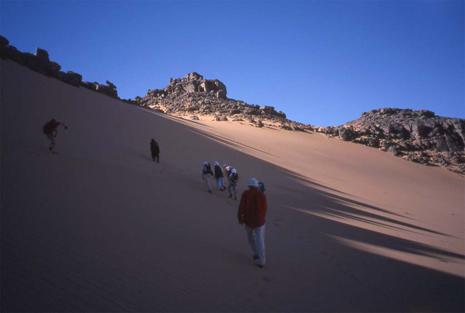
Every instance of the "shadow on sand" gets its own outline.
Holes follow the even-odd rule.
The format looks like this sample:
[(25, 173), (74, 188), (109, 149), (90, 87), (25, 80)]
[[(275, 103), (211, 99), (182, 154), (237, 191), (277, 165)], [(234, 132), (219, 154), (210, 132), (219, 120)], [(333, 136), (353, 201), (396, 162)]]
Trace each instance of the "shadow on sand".
[[(297, 235), (312, 243), (321, 242), (334, 247), (323, 246), (322, 252), (326, 255), (325, 250), (338, 250), (337, 246), (342, 246), (347, 254), (336, 256), (327, 255), (331, 259), (341, 259), (348, 264), (352, 263), (349, 259), (362, 260), (367, 266), (367, 272), (359, 276), (371, 277), (365, 281), (366, 287), (376, 289), (380, 286), (387, 286), (384, 292), (380, 292), (385, 298), (393, 301), (393, 307), (398, 311), (442, 311), (460, 312), (465, 310), (465, 281), (463, 276), (450, 274), (430, 267), (417, 264), (411, 260), (420, 257), (430, 262), (457, 263), (465, 267), (465, 256), (434, 246), (384, 233), (388, 231), (399, 233), (421, 235), (425, 237), (434, 237), (454, 238), (451, 235), (416, 225), (414, 218), (396, 213), (389, 210), (365, 203), (348, 194), (314, 181), (307, 177), (275, 165), (251, 155), (254, 152), (268, 153), (195, 127), (191, 131), (224, 145), (237, 152), (247, 154), (255, 163), (260, 162), (270, 171), (279, 174), (271, 176), (280, 177), (280, 182), (267, 182), (267, 193), (269, 201), (273, 208), (279, 208), (285, 211), (283, 215), (291, 215), (309, 225), (309, 230)], [(274, 199), (273, 192), (283, 193), (287, 196)], [(350, 274), (351, 270), (347, 268), (344, 274)], [(360, 304), (360, 311), (364, 311), (363, 304)], [(353, 276), (359, 284), (361, 279)], [(291, 227), (283, 231), (292, 231)], [(316, 248), (314, 244), (308, 248)]]
[[(250, 146), (214, 134), (212, 128), (197, 122), (161, 115), (176, 122), (186, 131), (198, 134), (205, 141), (224, 145), (232, 159), (239, 159), (258, 165), (269, 174), (270, 180), (262, 173), (267, 186), (267, 193), (270, 209), (267, 219), (267, 240), (272, 243), (273, 233), (287, 234), (294, 233), (295, 238), (301, 238), (301, 247), (321, 253), (320, 259), (334, 263), (332, 276), (347, 275), (353, 282), (364, 286), (368, 298), (375, 293), (385, 298), (390, 304), (389, 311), (416, 311), (463, 312), (465, 304), (465, 282), (463, 276), (455, 275), (415, 263), (415, 257), (429, 262), (456, 263), (463, 265), (465, 256), (438, 247), (391, 235), (388, 231), (407, 235), (420, 234), (425, 238), (450, 238), (450, 235), (416, 225), (416, 221), (409, 217), (364, 202), (360, 199), (258, 158), (250, 154), (257, 153), (270, 154)], [(19, 272), (26, 268), (34, 272), (43, 273), (29, 265), (27, 259), (13, 255), (17, 246), (23, 244), (17, 225), (11, 225), (3, 219), (2, 226), (11, 231), (8, 241), (2, 240), (2, 253), (10, 260), (8, 264)], [(326, 286), (335, 289), (330, 291), (339, 302), (358, 311), (366, 311), (373, 307), (365, 303), (352, 303), (346, 286), (340, 288), (329, 281)], [(7, 283), (10, 288), (9, 296), (15, 297), (12, 306), (23, 301), (21, 294), (14, 293), (16, 286), (25, 286), (36, 293), (33, 282), (25, 284), (12, 276)], [(300, 311), (334, 311), (333, 303), (301, 301)], [(133, 220), (139, 221), (148, 217), (134, 215), (131, 211), (130, 219), (121, 222), (123, 234), (137, 234), (136, 226), (128, 224)], [(150, 285), (143, 289), (142, 280), (149, 279), (142, 276), (128, 282), (135, 284), (135, 296), (150, 292)], [(66, 290), (66, 283), (76, 277), (100, 272), (86, 271), (70, 274), (75, 276), (58, 277), (55, 279), (64, 285), (58, 290)], [(108, 293), (108, 301), (101, 307), (112, 308), (115, 300), (126, 293), (115, 289)], [(101, 275), (105, 282), (114, 275), (106, 264), (96, 265), (89, 261), (90, 265), (104, 270)], [(231, 308), (246, 308), (250, 299), (234, 299)], [(74, 254), (59, 256), (63, 267), (67, 267)], [(141, 241), (135, 236), (128, 239), (128, 247), (139, 247)], [(149, 259), (150, 249), (138, 249), (139, 259)], [(166, 299), (168, 308), (175, 308), (179, 300), (172, 296)], [(307, 295), (304, 289), (294, 297), (317, 299), (319, 295)], [(51, 296), (57, 287), (53, 286), (48, 290), (41, 290), (40, 297)], [(288, 299), (279, 303), (278, 311), (286, 311)], [(4, 217), (17, 217), (16, 208), (11, 208)], [(42, 244), (53, 251), (54, 243), (46, 242)], [(306, 281), (311, 280), (312, 274), (305, 270)], [(144, 307), (139, 303), (131, 303), (129, 307)], [(169, 274), (170, 279), (179, 279), (174, 272)], [(272, 182), (270, 177), (279, 177), (279, 182)], [(286, 256), (286, 251), (274, 251), (280, 255)], [(285, 294), (285, 286), (279, 285), (279, 290)], [(101, 302), (101, 296), (88, 301)], [(128, 263), (122, 268), (131, 269), (132, 263)], [(239, 255), (231, 251), (232, 257), (240, 259)], [(235, 164), (239, 170), (246, 164)], [(71, 305), (63, 299), (63, 307)], [(295, 223), (305, 227), (292, 228)], [(138, 154), (134, 155), (139, 158), (150, 159)], [(230, 247), (221, 246), (225, 251)], [(6, 283), (2, 274), (2, 284)], [(126, 196), (123, 189), (121, 197)], [(80, 217), (85, 220), (92, 217)], [(90, 276), (89, 281), (96, 279)], [(150, 300), (155, 295), (149, 295)], [(236, 306), (238, 301), (242, 306)]]

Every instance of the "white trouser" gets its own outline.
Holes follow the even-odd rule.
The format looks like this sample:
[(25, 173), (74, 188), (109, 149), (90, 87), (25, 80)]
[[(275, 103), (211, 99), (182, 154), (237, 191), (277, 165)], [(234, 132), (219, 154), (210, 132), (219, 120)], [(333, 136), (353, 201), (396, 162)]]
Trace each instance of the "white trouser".
[(259, 227), (251, 228), (246, 225), (245, 226), (249, 243), (253, 251), (254, 255), (258, 256), (258, 264), (263, 265), (265, 265), (266, 261), (265, 250), (265, 224)]
[(210, 176), (212, 175), (208, 174), (203, 174), (204, 180), (205, 180), (209, 191), (212, 190), (210, 182)]

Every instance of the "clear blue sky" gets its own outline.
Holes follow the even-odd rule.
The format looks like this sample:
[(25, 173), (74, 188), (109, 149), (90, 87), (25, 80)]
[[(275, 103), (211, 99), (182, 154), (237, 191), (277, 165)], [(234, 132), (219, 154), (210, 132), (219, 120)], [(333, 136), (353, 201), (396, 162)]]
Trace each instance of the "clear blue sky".
[(0, 33), (21, 51), (33, 53), (38, 46), (48, 51), (51, 59), (59, 63), (65, 71), (69, 70), (80, 73), (84, 80), (105, 83), (106, 79), (117, 85), (120, 98), (130, 98), (146, 95), (147, 90), (166, 87), (170, 77), (179, 78), (194, 70), (208, 79), (218, 78), (228, 87), (228, 97), (245, 101), (251, 104), (270, 105), (285, 112), (290, 119), (321, 126), (340, 125), (359, 117), (362, 112), (384, 107), (391, 107), (433, 110), (437, 115), (465, 118), (465, 66), (464, 1), (176, 1), (2, 1), (0, 5), (1, 22)]

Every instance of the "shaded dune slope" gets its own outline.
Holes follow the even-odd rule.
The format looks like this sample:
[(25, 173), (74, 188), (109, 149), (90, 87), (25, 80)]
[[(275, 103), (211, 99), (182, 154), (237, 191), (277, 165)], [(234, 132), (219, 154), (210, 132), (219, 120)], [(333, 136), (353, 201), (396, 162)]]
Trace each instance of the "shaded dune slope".
[[(373, 149), (313, 135), (254, 128), (240, 124), (189, 121), (138, 108), (88, 90), (74, 87), (36, 73), (9, 61), (1, 62), (1, 311), (384, 311), (464, 311), (464, 179), (451, 173), (406, 162)], [(218, 190), (209, 195), (201, 178), (201, 166), (205, 160), (231, 164), (237, 168), (241, 179), (239, 193), (244, 190), (248, 178), (256, 177), (266, 182), (269, 207), (266, 238), (268, 263), (264, 271), (254, 267), (243, 228), (236, 223), (237, 203)], [(69, 125), (69, 130), (58, 129), (58, 155), (49, 154), (47, 140), (41, 131), (42, 125), (52, 117)], [(149, 152), (149, 140), (153, 137), (161, 144), (161, 164), (152, 163)]]

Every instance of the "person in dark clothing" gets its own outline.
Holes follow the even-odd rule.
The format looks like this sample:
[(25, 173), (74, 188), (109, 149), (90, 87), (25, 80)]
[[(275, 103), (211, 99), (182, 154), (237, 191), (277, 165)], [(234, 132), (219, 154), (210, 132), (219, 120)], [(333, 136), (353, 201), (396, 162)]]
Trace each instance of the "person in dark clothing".
[(213, 172), (211, 168), (211, 166), (209, 162), (204, 162), (204, 164), (202, 170), (202, 179), (206, 181), (207, 186), (209, 194), (210, 193), (212, 193), (212, 190), (210, 182), (210, 177), (213, 176)]
[(69, 128), (64, 124), (60, 122), (58, 122), (54, 119), (50, 119), (52, 120), (48, 122), (43, 126), (43, 131), (46, 135), (49, 140), (50, 138), (51, 143), (49, 149), (52, 153), (57, 154), (56, 149), (56, 144), (57, 130), (58, 126), (62, 125), (65, 129)]
[(152, 137), (150, 144), (151, 154), (153, 161), (157, 161), (159, 164), (159, 157), (160, 149), (158, 144)]
[(222, 191), (223, 191), (227, 188), (224, 186), (223, 177), (223, 171), (221, 167), (217, 161), (215, 161), (214, 166), (214, 173), (215, 175), (217, 188)]

